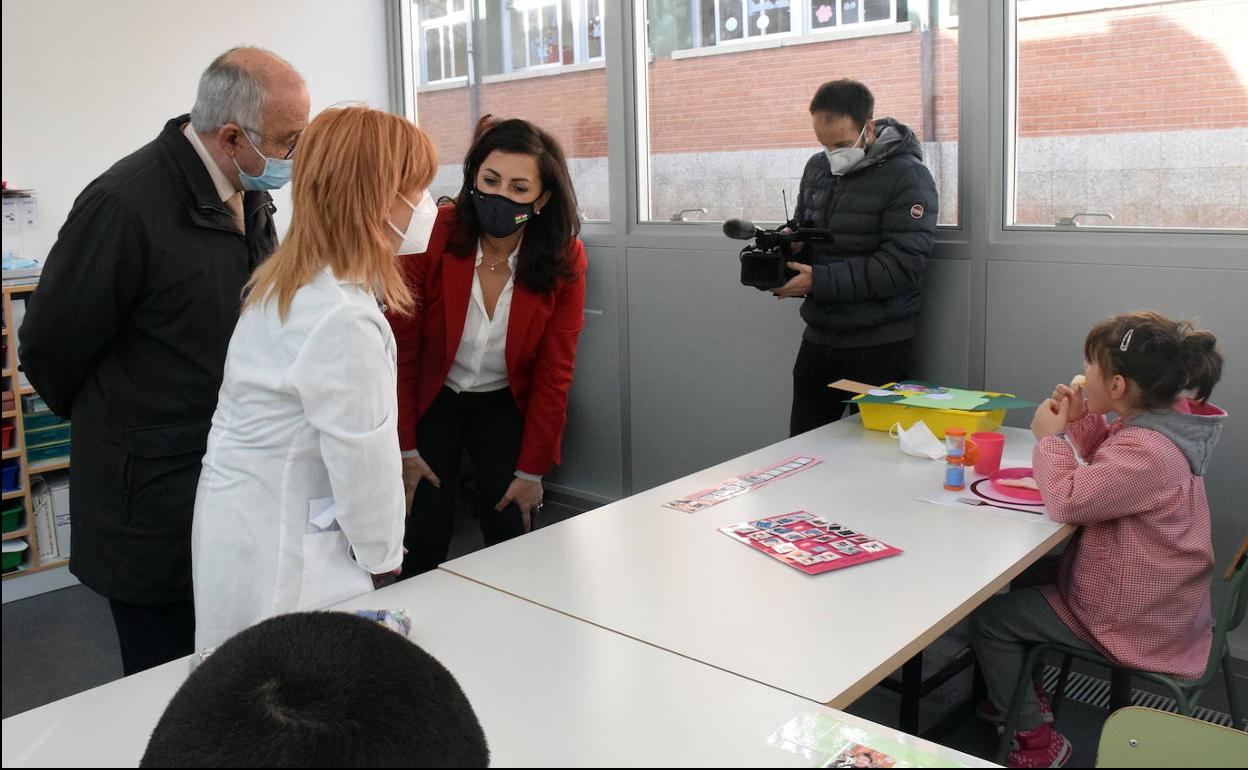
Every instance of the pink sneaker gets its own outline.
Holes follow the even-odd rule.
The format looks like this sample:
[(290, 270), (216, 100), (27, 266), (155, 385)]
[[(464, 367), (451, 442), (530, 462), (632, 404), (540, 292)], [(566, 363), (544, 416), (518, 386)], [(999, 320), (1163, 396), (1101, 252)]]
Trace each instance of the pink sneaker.
[[(1000, 712), (990, 700), (986, 699), (977, 704), (976, 716), (981, 719), (999, 727), (1005, 724), (1005, 715)], [(1040, 716), (1046, 724), (1052, 724), (1054, 720), (1051, 702), (1044, 688), (1036, 684), (1034, 688), (1039, 704)]]
[(1013, 768), (1053, 768), (1062, 767), (1069, 761), (1072, 751), (1071, 742), (1046, 723), (1030, 731), (1016, 733), (1011, 743), (1012, 749), (1006, 757), (1006, 766)]

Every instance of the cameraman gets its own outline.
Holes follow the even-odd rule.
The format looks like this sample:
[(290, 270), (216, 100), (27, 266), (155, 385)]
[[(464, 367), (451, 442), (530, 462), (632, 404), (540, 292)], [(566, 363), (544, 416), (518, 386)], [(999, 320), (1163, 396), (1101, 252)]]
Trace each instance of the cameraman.
[(799, 273), (783, 286), (772, 291), (778, 298), (804, 297), (800, 312), (807, 325), (794, 368), (790, 436), (839, 420), (849, 394), (826, 386), (842, 377), (876, 385), (911, 377), (923, 272), (932, 250), (938, 207), (936, 184), (923, 162), (920, 141), (910, 129), (891, 118), (873, 119), (874, 97), (860, 82), (844, 79), (823, 84), (809, 105), (815, 136), (826, 149), (809, 159), (804, 170), (793, 222), (802, 227), (825, 228), (833, 232), (831, 241), (793, 245), (804, 261), (787, 265)]

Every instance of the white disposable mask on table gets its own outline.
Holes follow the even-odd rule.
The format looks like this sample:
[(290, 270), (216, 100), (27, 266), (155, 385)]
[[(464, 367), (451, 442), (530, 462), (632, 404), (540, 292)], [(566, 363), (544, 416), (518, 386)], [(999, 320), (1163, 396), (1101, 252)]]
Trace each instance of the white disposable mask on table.
[(937, 438), (923, 421), (917, 421), (908, 429), (903, 429), (900, 423), (895, 423), (890, 430), (890, 435), (899, 439), (899, 444), (902, 451), (909, 455), (926, 459), (937, 460), (943, 459), (947, 453), (944, 443)]

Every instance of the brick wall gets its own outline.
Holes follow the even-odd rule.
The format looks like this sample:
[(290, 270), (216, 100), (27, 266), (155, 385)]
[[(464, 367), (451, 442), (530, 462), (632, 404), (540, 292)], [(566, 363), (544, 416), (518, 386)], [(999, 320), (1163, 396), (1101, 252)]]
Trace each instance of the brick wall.
[[(538, 124), (558, 139), (569, 157), (603, 157), (607, 154), (606, 97), (605, 69), (594, 69), (558, 75), (521, 79), (479, 86), (479, 116), (491, 113), (499, 116), (524, 118)], [(417, 97), (419, 122), (435, 141), (442, 164), (460, 163), (470, 144), (473, 129), (468, 88), (421, 92)]]
[[(1079, 210), (1112, 210), (1121, 224), (1245, 227), (1248, 184), (1235, 181), (1245, 170), (1242, 152), (1203, 153), (1199, 172), (1185, 156), (1201, 142), (1159, 141), (1187, 130), (1218, 137), (1219, 147), (1248, 127), (1248, 84), (1242, 52), (1248, 40), (1248, 4), (1240, 0), (1184, 0), (1081, 14), (1020, 21), (1018, 221), (1043, 225)], [(919, 132), (942, 194), (941, 223), (957, 222), (958, 29), (941, 29), (931, 33), (932, 123), (925, 132), (921, 84), (923, 38), (914, 32), (712, 56), (654, 60), (648, 70), (653, 214), (662, 218), (684, 207), (708, 206), (708, 218), (782, 215), (778, 190), (792, 187), (813, 144), (807, 107), (818, 84), (841, 76), (866, 81), (877, 97), (877, 114), (893, 116)], [(551, 130), (566, 146), (584, 211), (593, 219), (607, 216), (605, 71), (599, 69), (482, 85), (479, 112), (528, 118)], [(458, 168), (472, 132), (467, 88), (420, 93), (418, 101), (422, 126), (434, 136), (443, 164), (438, 186), (449, 193), (459, 188)], [(1212, 200), (1194, 200), (1187, 189), (1201, 184), (1192, 174), (1204, 174)], [(1161, 187), (1173, 194), (1164, 210), (1144, 199)]]
[[(1020, 24), (1019, 129), (1025, 137), (1090, 131), (1103, 133), (1169, 130), (1184, 122), (1206, 129), (1248, 126), (1248, 84), (1225, 54), (1234, 41), (1248, 41), (1248, 5), (1241, 0), (1191, 0), (1082, 14), (1024, 19)], [(712, 152), (728, 149), (809, 147), (812, 143), (806, 106), (820, 82), (847, 76), (867, 82), (877, 96), (877, 114), (893, 116), (922, 133), (921, 34), (913, 32), (715, 56), (656, 60), (649, 68), (651, 147), (653, 153)], [(484, 85), (480, 89), (480, 111), (529, 118), (553, 131), (571, 157), (600, 157), (606, 154), (605, 72), (593, 70)], [(470, 138), (468, 90), (461, 88), (419, 94), (421, 122), (434, 138), (445, 162), (459, 162)], [(957, 138), (957, 29), (933, 32), (933, 102), (935, 124), (923, 140), (949, 142)]]
[(1025, 20), (1020, 24), (1019, 101), (1019, 132), (1024, 135), (1039, 135), (1173, 130), (1185, 125), (1206, 130), (1248, 126), (1248, 74), (1241, 59), (1238, 71), (1225, 52), (1248, 46), (1248, 5), (1241, 0), (1194, 0), (1083, 14)]

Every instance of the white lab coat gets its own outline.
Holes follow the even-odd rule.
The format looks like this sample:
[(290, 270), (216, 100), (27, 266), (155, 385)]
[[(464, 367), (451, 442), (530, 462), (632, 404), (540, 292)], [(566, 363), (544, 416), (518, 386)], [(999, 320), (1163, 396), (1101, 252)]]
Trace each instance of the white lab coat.
[(327, 268), (296, 293), (285, 323), (279, 321), (275, 300), (243, 312), (232, 337), (197, 494), (192, 532), (192, 548), (197, 650), (213, 647), (256, 622), (279, 613), (322, 608), (373, 589), (370, 575), (390, 572), (401, 565), (405, 509), (397, 428), (396, 347), (392, 332), (373, 295), (358, 285), (339, 280)]

